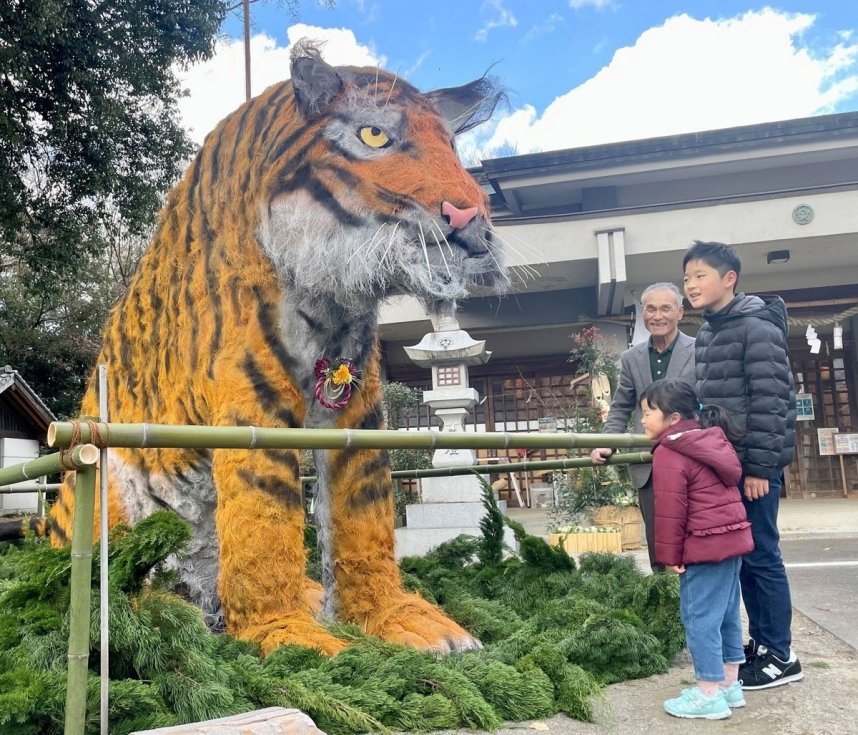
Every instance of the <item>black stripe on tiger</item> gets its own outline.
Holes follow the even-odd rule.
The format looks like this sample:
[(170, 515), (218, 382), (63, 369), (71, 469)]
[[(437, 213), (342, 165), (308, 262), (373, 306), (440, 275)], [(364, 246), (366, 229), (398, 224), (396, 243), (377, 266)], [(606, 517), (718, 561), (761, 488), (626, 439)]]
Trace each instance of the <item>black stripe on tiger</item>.
[(212, 258), (210, 252), (211, 244), (206, 249), (205, 267), (207, 275), (208, 294), (212, 304), (211, 308), (213, 324), (209, 350), (209, 361), (206, 373), (211, 380), (214, 376), (214, 365), (220, 351), (223, 325), (223, 318), (217, 271), (212, 265)]
[(249, 487), (258, 489), (275, 499), (282, 502), (287, 508), (293, 509), (302, 508), (302, 497), (297, 477), (290, 478), (291, 482), (275, 475), (256, 475), (247, 469), (240, 469), (237, 474), (238, 478)]
[[(192, 293), (194, 270), (188, 270), (185, 274), (182, 285), (185, 305), (185, 313), (189, 319), (195, 312), (195, 306)], [(198, 334), (197, 330), (191, 330), (190, 348), (189, 359), (187, 366), (187, 374), (192, 375), (196, 372), (198, 359)]]
[[(258, 140), (266, 140), (273, 126), (277, 120), (283, 108), (292, 98), (291, 94), (292, 88), (290, 84), (284, 84), (282, 88), (267, 102), (270, 112), (266, 118), (258, 114), (254, 126), (254, 131), (253, 136), (250, 141), (251, 145), (255, 145)], [(264, 121), (265, 126), (260, 132), (259, 127)]]
[(339, 326), (339, 328), (325, 339), (323, 349), (323, 354), (334, 356), (339, 356), (342, 352), (342, 344), (345, 339), (351, 332), (350, 324), (346, 323)]
[(373, 91), (377, 99), (384, 104), (395, 103), (404, 98), (409, 102), (421, 105), (425, 104), (419, 91), (408, 82), (399, 77), (380, 77), (374, 72), (367, 73), (363, 72), (355, 72), (352, 77), (355, 83), (363, 86), (369, 91)]
[(289, 354), (279, 335), (279, 330), (272, 313), (274, 308), (265, 302), (261, 287), (253, 286), (253, 293), (256, 306), (256, 316), (266, 344), (278, 361), (281, 367), (287, 372), (294, 375), (299, 362)]
[(48, 527), (50, 535), (58, 540), (61, 545), (66, 546), (71, 541), (63, 528), (61, 528), (55, 519), (51, 517), (48, 523)]
[(361, 467), (360, 472), (361, 480), (367, 480), (377, 476), (390, 468), (390, 464), (389, 453), (385, 450), (372, 450), (377, 453), (374, 457)]
[(394, 192), (378, 184), (374, 185), (375, 192), (379, 200), (387, 204), (404, 209), (419, 209), (421, 208), (415, 199), (399, 192)]
[(345, 148), (336, 140), (328, 139), (327, 142), (330, 147), (335, 151), (338, 156), (350, 162), (354, 162), (364, 160)]
[(309, 167), (305, 165), (299, 169), (284, 188), (285, 191), (303, 188), (313, 197), (316, 202), (325, 208), (342, 224), (347, 227), (360, 227), (366, 223), (365, 219), (345, 209), (339, 202), (331, 190), (313, 175)]
[[(157, 268), (153, 266), (150, 281), (148, 292), (148, 298), (150, 306), (151, 316), (149, 322), (151, 344), (159, 344), (160, 331), (159, 330), (161, 320), (163, 316), (163, 300), (159, 294), (160, 287), (157, 276)], [(154, 382), (157, 386), (158, 379), (157, 372), (157, 367), (158, 363), (163, 364), (165, 350), (159, 349), (157, 354), (152, 356), (151, 362)], [(160, 394), (160, 390), (155, 392)]]
[(376, 326), (374, 321), (364, 323), (359, 341), (360, 347), (354, 359), (358, 367), (362, 369), (367, 358), (372, 351), (376, 343)]
[(362, 180), (362, 179), (349, 170), (334, 164), (329, 163), (324, 165), (317, 165), (317, 170), (322, 170), (329, 171), (335, 175), (341, 182), (350, 188), (354, 188), (358, 187)]
[(320, 322), (309, 315), (302, 308), (297, 308), (296, 311), (299, 317), (305, 322), (312, 332), (317, 334), (323, 330)]
[(300, 465), (295, 450), (283, 449), (263, 449), (259, 450), (269, 461), (286, 467), (294, 477), (299, 477), (300, 473)]
[(241, 310), (239, 296), (240, 278), (237, 274), (230, 277), (228, 283), (227, 290), (230, 296), (234, 319), (240, 324)]
[(207, 167), (211, 172), (208, 181), (204, 181), (202, 176), (196, 177), (193, 187), (189, 192), (189, 197), (195, 201), (197, 208), (196, 218), (200, 228), (203, 268), (208, 296), (212, 306), (209, 312), (213, 320), (213, 325), (208, 354), (207, 374), (210, 379), (214, 377), (213, 372), (214, 363), (219, 353), (222, 333), (222, 312), (217, 270), (213, 263), (216, 257), (213, 251), (214, 239), (208, 216), (208, 207), (204, 198), (203, 185), (209, 190), (214, 186), (217, 173), (217, 158), (221, 138), (219, 137), (216, 143), (208, 148)]
[[(266, 157), (265, 165), (276, 162), (288, 152), (292, 150), (296, 143), (303, 137), (307, 135), (307, 128), (300, 128), (290, 134), (276, 145), (268, 154)], [(291, 157), (289, 163), (293, 163), (298, 157), (303, 157), (307, 150), (317, 143), (318, 138), (316, 134), (309, 136), (308, 141), (301, 146)], [(288, 171), (290, 166), (284, 165), (284, 170)]]
[(298, 422), (292, 411), (282, 405), (282, 397), (270, 383), (264, 375), (250, 352), (248, 350), (242, 364), (242, 369), (247, 377), (260, 404), (266, 411), (275, 416), (283, 427), (292, 428), (298, 427)]
[[(226, 171), (233, 171), (236, 163), (236, 158), (240, 148), (239, 144), (242, 140), (245, 134), (245, 130), (247, 119), (252, 112), (257, 112), (256, 107), (253, 103), (246, 104), (242, 112), (237, 121), (233, 140), (231, 145), (232, 151), (226, 167)], [(262, 115), (255, 115), (255, 124), (259, 124), (259, 119)], [(256, 139), (254, 135), (250, 137), (251, 142)], [(221, 132), (222, 138), (225, 132)], [(242, 151), (243, 156), (246, 153)]]
[(288, 160), (283, 162), (279, 162), (278, 165), (281, 171), (278, 181), (272, 189), (271, 196), (272, 198), (278, 194), (293, 191), (298, 187), (292, 183), (301, 172), (304, 166), (298, 168), (298, 164), (304, 159), (308, 151), (314, 147), (317, 143), (317, 138), (313, 137), (293, 154), (292, 154)]
[(384, 420), (382, 405), (378, 403), (366, 414), (357, 428), (371, 430), (377, 430), (382, 428)]
[(385, 503), (389, 501), (393, 493), (392, 481), (388, 472), (389, 462), (385, 452), (362, 468), (361, 476), (356, 489), (350, 496), (348, 502), (350, 507), (354, 510), (361, 510), (377, 503)]

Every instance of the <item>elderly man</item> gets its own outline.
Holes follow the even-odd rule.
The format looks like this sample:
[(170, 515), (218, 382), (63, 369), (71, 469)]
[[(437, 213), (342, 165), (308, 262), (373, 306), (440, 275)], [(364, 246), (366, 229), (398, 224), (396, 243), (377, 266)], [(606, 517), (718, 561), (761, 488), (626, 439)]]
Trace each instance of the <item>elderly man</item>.
[[(619, 381), (605, 424), (605, 433), (622, 433), (626, 431), (630, 417), (635, 416), (634, 428), (636, 433), (643, 433), (638, 395), (653, 382), (660, 379), (679, 379), (695, 385), (694, 339), (679, 331), (678, 324), (683, 315), (682, 294), (674, 283), (661, 282), (648, 286), (641, 297), (644, 324), (651, 336), (648, 341), (636, 345), (622, 353)], [(651, 464), (629, 465), (632, 483), (638, 490), (650, 562), (653, 571), (662, 571), (664, 567), (655, 562), (654, 523), (655, 516), (653, 490), (651, 482)], [(595, 464), (603, 464), (613, 451), (610, 447), (592, 450), (591, 457)]]

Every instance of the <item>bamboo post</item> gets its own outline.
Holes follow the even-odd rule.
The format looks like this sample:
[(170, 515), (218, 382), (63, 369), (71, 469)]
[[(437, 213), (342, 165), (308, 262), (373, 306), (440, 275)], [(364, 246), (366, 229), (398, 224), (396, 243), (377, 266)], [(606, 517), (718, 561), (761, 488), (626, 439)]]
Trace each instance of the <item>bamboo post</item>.
[[(99, 568), (100, 590), (100, 735), (108, 735), (109, 731), (109, 598), (108, 551), (108, 449), (104, 446), (100, 451), (100, 485), (99, 489), (100, 509), (99, 529), (100, 545), (100, 563)], [(98, 386), (99, 418), (103, 423), (108, 421), (107, 365), (101, 363), (98, 367)]]
[(77, 470), (75, 481), (75, 500), (71, 554), (71, 588), (67, 686), (64, 734), (69, 735), (84, 735), (85, 729), (88, 661), (89, 655), (90, 602), (93, 544), (93, 534), (96, 468), (99, 452), (97, 448), (91, 445), (76, 447), (84, 465)]

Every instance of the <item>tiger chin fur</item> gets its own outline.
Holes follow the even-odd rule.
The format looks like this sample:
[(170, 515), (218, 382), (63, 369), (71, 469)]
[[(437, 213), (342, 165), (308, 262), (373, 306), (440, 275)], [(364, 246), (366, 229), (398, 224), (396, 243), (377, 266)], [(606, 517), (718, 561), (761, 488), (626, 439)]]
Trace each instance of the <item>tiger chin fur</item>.
[[(181, 182), (170, 193), (158, 227), (125, 296), (110, 315), (99, 360), (108, 364), (109, 418), (116, 422), (382, 429), (377, 333), (378, 305), (388, 295), (410, 292), (430, 306), (449, 305), (475, 284), (498, 288), (505, 279), (503, 254), (492, 235), (486, 196), (456, 158), (454, 136), (489, 117), (499, 97), (485, 78), (459, 88), (423, 93), (383, 70), (328, 66), (313, 45), (301, 42), (292, 54), (291, 81), (273, 86), (228, 117), (211, 133)], [(163, 507), (174, 511), (194, 528), (191, 548), (176, 563), (189, 596), (234, 636), (259, 642), (265, 652), (287, 643), (302, 643), (332, 654), (345, 645), (317, 622), (320, 605), (329, 617), (359, 624), (367, 633), (407, 645), (444, 652), (480, 646), (478, 640), (421, 598), (403, 591), (394, 555), (392, 484), (387, 454), (379, 450), (315, 451), (318, 480), (316, 516), (323, 571), (323, 590), (305, 577), (304, 520), (297, 450), (137, 450), (111, 449), (110, 454), (109, 523), (134, 522)], [(315, 399), (314, 363), (323, 356), (351, 358), (361, 372), (361, 383), (344, 409), (327, 409)], [(69, 541), (74, 497), (67, 483), (50, 516), (54, 544)], [(97, 412), (93, 379), (81, 406), (84, 415)]]

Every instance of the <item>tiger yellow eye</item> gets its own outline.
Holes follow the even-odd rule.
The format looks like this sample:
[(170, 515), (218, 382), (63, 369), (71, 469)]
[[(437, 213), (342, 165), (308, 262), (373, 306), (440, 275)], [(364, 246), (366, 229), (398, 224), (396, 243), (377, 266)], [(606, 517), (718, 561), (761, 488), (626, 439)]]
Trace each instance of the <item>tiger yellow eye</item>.
[(391, 142), (387, 134), (380, 128), (373, 126), (365, 126), (360, 129), (358, 134), (362, 142), (368, 146), (374, 148), (382, 148), (388, 146)]

